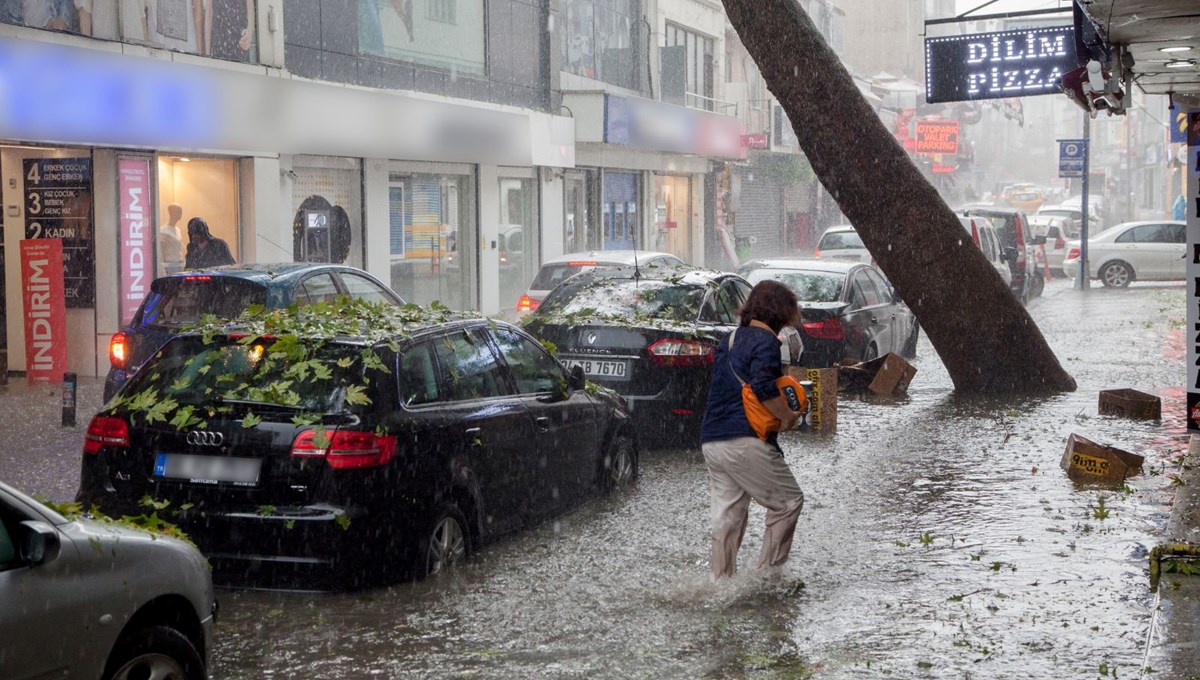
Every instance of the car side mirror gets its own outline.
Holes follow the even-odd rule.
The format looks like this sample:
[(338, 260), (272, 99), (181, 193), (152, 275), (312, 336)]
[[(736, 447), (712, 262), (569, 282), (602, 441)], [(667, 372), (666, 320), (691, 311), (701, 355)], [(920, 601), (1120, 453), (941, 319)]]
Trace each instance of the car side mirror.
[(568, 383), (568, 387), (573, 390), (580, 390), (586, 388), (586, 379), (582, 366), (576, 365), (570, 370)]
[(21, 543), (21, 556), (29, 566), (36, 566), (50, 562), (57, 558), (61, 550), (61, 542), (57, 530), (47, 522), (31, 520), (21, 523), (23, 535)]

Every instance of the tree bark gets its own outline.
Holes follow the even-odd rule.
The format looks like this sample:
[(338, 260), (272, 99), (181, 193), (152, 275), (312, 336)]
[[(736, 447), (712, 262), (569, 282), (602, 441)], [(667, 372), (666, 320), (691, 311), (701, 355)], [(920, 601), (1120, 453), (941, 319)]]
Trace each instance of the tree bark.
[(912, 310), (945, 365), (958, 391), (987, 393), (1073, 391), (1076, 381), (1063, 369), (1032, 318), (975, 245), (956, 216), (886, 128), (854, 84), (854, 80), (796, 0), (723, 0), (728, 16), (771, 90), (790, 117), (799, 142), (819, 179), (855, 227), (877, 263)]

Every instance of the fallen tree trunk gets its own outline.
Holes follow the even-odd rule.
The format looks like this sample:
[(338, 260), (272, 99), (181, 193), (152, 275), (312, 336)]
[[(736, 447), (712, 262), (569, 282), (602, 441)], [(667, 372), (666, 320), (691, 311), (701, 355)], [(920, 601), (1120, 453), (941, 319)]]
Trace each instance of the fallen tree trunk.
[(923, 176), (856, 87), (848, 71), (796, 0), (723, 0), (728, 16), (771, 90), (789, 116), (801, 146), (818, 178), (856, 228), (878, 265), (911, 308), (947, 368), (957, 390), (965, 392), (1038, 392), (1075, 390), (1075, 380), (1065, 371), (1028, 313), (984, 257), (939, 193)]

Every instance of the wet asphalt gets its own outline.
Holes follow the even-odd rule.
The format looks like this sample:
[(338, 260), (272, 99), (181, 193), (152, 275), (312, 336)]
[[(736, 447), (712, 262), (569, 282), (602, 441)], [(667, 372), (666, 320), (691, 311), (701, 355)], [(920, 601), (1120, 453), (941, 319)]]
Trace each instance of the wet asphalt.
[[(807, 496), (790, 561), (782, 572), (765, 578), (747, 572), (762, 537), (762, 510), (753, 509), (738, 578), (715, 584), (708, 577), (707, 479), (699, 450), (659, 450), (644, 454), (639, 483), (615, 497), (597, 500), (545, 526), (487, 547), (452, 574), (437, 579), (349, 594), (224, 592), (213, 658), (215, 678), (499, 677), (1066, 678), (1123, 677), (1185, 678), (1200, 672), (1194, 644), (1146, 651), (1152, 628), (1170, 625), (1147, 585), (1147, 553), (1166, 536), (1187, 443), (1182, 414), (1185, 352), (1183, 285), (1138, 284), (1127, 290), (1076, 291), (1059, 279), (1028, 309), (1080, 388), (1076, 392), (1042, 398), (969, 398), (956, 396), (941, 363), (923, 337), (908, 398), (888, 399), (843, 395), (836, 436), (790, 433), (781, 438), (785, 454)], [(84, 425), (99, 406), (100, 381), (82, 381), (78, 427), (62, 429), (58, 388), (1, 387), (0, 479), (56, 501), (74, 496)], [(1076, 487), (1059, 467), (1066, 439), (1073, 432), (1146, 456), (1145, 470), (1118, 489)], [(1112, 387), (1134, 387), (1163, 397), (1163, 421), (1140, 422), (1097, 416), (1097, 392)], [(1174, 577), (1172, 592), (1189, 593), (1187, 577)]]

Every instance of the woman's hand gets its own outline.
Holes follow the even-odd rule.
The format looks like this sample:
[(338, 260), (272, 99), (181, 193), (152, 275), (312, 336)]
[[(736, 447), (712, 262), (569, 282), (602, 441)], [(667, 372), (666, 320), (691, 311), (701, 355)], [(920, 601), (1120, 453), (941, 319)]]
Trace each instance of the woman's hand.
[(774, 416), (780, 420), (781, 426), (780, 431), (784, 431), (794, 429), (799, 421), (800, 415), (799, 413), (790, 409), (785, 396), (781, 395), (763, 402), (763, 404)]

